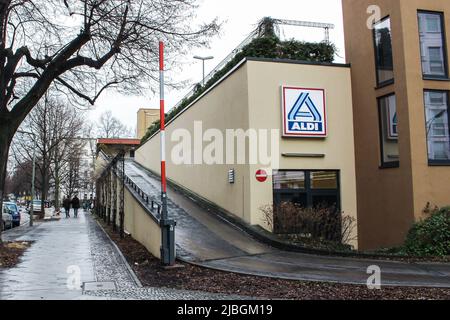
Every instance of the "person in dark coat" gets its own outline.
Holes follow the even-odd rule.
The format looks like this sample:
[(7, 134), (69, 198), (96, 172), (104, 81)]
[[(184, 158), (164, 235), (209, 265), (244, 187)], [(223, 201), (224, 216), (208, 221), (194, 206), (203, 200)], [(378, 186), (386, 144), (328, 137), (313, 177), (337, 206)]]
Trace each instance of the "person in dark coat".
[(63, 201), (63, 206), (65, 210), (66, 216), (66, 218), (70, 218), (70, 211), (71, 201), (69, 197), (70, 196), (66, 196), (66, 197)]
[(80, 208), (80, 201), (76, 194), (75, 196), (72, 200), (71, 205), (72, 203), (72, 207), (74, 210), (74, 214), (76, 219), (78, 216), (78, 211)]

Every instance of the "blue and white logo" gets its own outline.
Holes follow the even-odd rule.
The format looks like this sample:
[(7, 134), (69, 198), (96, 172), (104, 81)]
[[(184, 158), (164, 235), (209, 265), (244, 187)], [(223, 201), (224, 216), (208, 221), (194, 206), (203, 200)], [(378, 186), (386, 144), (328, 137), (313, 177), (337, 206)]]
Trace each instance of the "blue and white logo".
[(325, 103), (325, 91), (322, 89), (309, 89), (290, 87), (283, 87), (283, 114), (284, 136), (320, 137), (325, 137), (327, 134), (326, 112)]

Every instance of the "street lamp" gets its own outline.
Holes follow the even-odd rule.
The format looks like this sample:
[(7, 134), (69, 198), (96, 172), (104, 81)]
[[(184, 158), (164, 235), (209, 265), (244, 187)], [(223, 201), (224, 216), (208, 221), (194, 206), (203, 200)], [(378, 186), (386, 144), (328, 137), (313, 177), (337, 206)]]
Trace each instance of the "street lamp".
[(31, 196), (30, 217), (30, 222), (29, 224), (31, 228), (33, 225), (34, 203), (35, 191), (35, 170), (36, 164), (35, 166), (36, 160), (36, 149), (37, 147), (36, 136), (34, 133), (25, 131), (18, 130), (17, 133), (27, 134), (31, 135), (33, 138), (34, 143), (33, 152), (33, 158), (32, 179), (32, 185)]
[(194, 56), (193, 58), (198, 60), (202, 60), (203, 66), (203, 79), (202, 81), (204, 87), (205, 85), (205, 60), (211, 60), (215, 58), (212, 56), (202, 57), (198, 56)]

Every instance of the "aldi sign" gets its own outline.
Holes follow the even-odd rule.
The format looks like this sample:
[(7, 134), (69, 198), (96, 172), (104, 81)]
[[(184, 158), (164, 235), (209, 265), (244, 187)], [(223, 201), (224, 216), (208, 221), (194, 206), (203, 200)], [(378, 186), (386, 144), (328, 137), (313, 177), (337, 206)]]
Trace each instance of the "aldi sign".
[(288, 137), (327, 137), (327, 132), (325, 89), (318, 89), (291, 87), (282, 87), (283, 136)]

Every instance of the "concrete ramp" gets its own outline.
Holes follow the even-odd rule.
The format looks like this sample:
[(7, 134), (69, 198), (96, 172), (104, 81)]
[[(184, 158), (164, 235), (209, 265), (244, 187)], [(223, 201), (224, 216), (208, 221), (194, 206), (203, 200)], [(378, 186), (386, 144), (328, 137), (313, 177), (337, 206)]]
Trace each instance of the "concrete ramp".
[[(169, 188), (168, 193), (168, 208), (170, 217), (176, 220), (177, 224), (176, 231), (177, 257), (184, 261), (215, 269), (245, 274), (297, 280), (335, 282), (357, 284), (366, 284), (369, 276), (367, 273), (368, 267), (376, 265), (381, 268), (382, 285), (391, 286), (450, 287), (450, 263), (412, 263), (325, 256), (289, 252), (273, 248), (259, 242), (235, 226), (199, 206), (191, 199)], [(160, 184), (158, 178), (137, 163), (131, 160), (127, 160), (125, 165), (126, 175), (132, 179), (146, 194), (156, 199), (160, 198)]]

